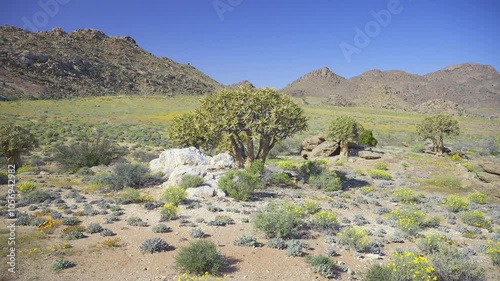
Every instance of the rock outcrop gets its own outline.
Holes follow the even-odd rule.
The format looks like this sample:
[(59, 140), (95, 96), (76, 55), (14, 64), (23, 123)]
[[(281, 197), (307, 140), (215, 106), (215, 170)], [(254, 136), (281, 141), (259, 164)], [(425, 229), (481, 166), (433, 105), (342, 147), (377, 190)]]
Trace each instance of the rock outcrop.
[(337, 142), (326, 141), (326, 139), (322, 136), (316, 136), (307, 138), (303, 141), (301, 155), (304, 159), (308, 159), (323, 158), (332, 156), (337, 155), (340, 153), (339, 143)]

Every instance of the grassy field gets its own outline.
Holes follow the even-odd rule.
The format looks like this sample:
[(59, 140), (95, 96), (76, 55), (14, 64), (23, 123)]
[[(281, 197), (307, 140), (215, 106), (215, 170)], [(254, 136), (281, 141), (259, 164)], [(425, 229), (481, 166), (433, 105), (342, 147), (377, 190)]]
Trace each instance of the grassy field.
[[(46, 134), (51, 130), (56, 130), (61, 127), (68, 127), (77, 130), (83, 126), (100, 126), (116, 137), (125, 141), (151, 145), (165, 144), (168, 123), (175, 116), (198, 107), (200, 97), (190, 96), (163, 97), (155, 96), (119, 96), (63, 100), (17, 101), (0, 103), (0, 111), (3, 122), (27, 124), (38, 134)], [(303, 107), (309, 119), (309, 128), (294, 138), (300, 138), (311, 135), (323, 134), (330, 120), (339, 115), (350, 115), (363, 124), (366, 128), (371, 129), (381, 145), (399, 145), (403, 142), (411, 145), (419, 142), (415, 133), (416, 126), (426, 115), (409, 112), (399, 112), (382, 109), (351, 107), (345, 108), (322, 105), (320, 100), (312, 98)], [(495, 119), (458, 117), (462, 132), (461, 136), (451, 139), (447, 142), (467, 151), (474, 152), (485, 148), (481, 148), (485, 139), (492, 139), (500, 130), (500, 121)], [(65, 136), (63, 131), (59, 136)]]

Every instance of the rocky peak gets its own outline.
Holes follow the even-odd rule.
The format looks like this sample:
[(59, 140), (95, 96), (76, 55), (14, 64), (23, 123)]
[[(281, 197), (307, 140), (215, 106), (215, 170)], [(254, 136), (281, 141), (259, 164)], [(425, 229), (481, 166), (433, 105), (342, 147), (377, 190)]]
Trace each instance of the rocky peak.
[(334, 73), (327, 67), (322, 67), (322, 68), (312, 71), (301, 77), (300, 80), (307, 80), (317, 78), (321, 78), (329, 80), (335, 80), (339, 82), (344, 79), (344, 78)]
[(90, 28), (86, 28), (82, 29), (79, 29), (74, 31), (70, 33), (70, 36), (75, 39), (86, 41), (100, 41), (108, 37), (107, 36), (104, 32), (103, 32), (99, 30)]
[(244, 80), (234, 84), (228, 85), (229, 88), (237, 88), (245, 86), (247, 86), (251, 88), (255, 88), (255, 87), (252, 83), (247, 80)]

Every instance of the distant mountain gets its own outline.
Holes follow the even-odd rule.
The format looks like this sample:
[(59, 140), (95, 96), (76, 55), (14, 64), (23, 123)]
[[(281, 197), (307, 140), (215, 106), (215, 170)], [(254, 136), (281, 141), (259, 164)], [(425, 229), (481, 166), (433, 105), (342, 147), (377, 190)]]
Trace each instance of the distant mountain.
[(252, 83), (247, 80), (244, 80), (234, 84), (228, 85), (225, 87), (236, 89), (234, 88), (244, 87), (242, 86), (247, 86), (251, 88), (256, 88)]
[(139, 47), (133, 38), (126, 36), (108, 36), (99, 30), (91, 29), (82, 29), (67, 33), (59, 28), (34, 33), (15, 27), (5, 25), (0, 27), (0, 95), (10, 98), (56, 98), (86, 96), (98, 96), (120, 94), (159, 94), (164, 95), (187, 94), (199, 95), (211, 92), (221, 87), (220, 84), (192, 66), (178, 63), (164, 57), (157, 57)]
[(432, 112), (451, 107), (454, 114), (465, 115), (467, 108), (497, 108), (497, 113), (500, 106), (500, 74), (492, 66), (473, 63), (465, 63), (447, 67), (435, 72), (421, 76), (398, 70), (385, 71), (377, 70), (371, 70), (346, 80), (332, 72), (327, 68), (322, 68), (311, 72), (297, 79), (281, 90), (293, 96), (306, 96), (324, 97), (327, 104), (340, 105), (366, 106), (404, 110), (418, 110), (422, 112)]

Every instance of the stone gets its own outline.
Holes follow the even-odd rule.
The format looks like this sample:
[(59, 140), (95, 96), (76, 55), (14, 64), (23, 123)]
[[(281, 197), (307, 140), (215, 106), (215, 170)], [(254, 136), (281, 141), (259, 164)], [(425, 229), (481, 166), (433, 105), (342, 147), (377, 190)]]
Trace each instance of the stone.
[(383, 153), (382, 152), (370, 151), (363, 150), (358, 152), (358, 157), (371, 160), (374, 159), (378, 159), (382, 157), (383, 155)]
[(480, 180), (487, 183), (492, 183), (499, 182), (500, 180), (500, 176), (493, 174), (485, 172), (478, 172), (477, 175)]
[(339, 144), (334, 142), (326, 141), (324, 141), (313, 149), (309, 155), (309, 158), (328, 157), (337, 154), (339, 154), (340, 149), (339, 148)]
[(161, 172), (166, 175), (169, 173), (173, 172), (173, 170), (179, 166), (184, 165), (191, 166), (210, 165), (210, 157), (194, 147), (188, 147), (190, 148), (176, 149), (172, 149), (164, 151), (160, 154), (159, 158), (155, 159), (150, 162), (149, 167), (152, 173), (156, 173)]
[(321, 136), (315, 136), (311, 137), (305, 138), (302, 144), (303, 150), (310, 151), (311, 151), (317, 146), (322, 143), (326, 140), (325, 137)]
[(496, 162), (488, 161), (484, 161), (478, 164), (483, 170), (485, 172), (491, 174), (499, 175), (500, 177), (500, 163)]
[(181, 165), (183, 166), (179, 166), (172, 171), (168, 176), (168, 180), (162, 184), (162, 187), (174, 186), (178, 186), (180, 183), (183, 176), (187, 174), (201, 176), (199, 177), (204, 178), (207, 174), (207, 167), (209, 166), (189, 166)]
[(186, 189), (187, 197), (188, 199), (205, 198), (214, 197), (216, 193), (215, 188), (212, 187), (207, 185), (203, 185), (195, 188), (188, 188)]
[(209, 162), (209, 168), (210, 170), (214, 170), (231, 169), (236, 167), (236, 165), (234, 161), (232, 156), (228, 153), (222, 153), (212, 157)]

